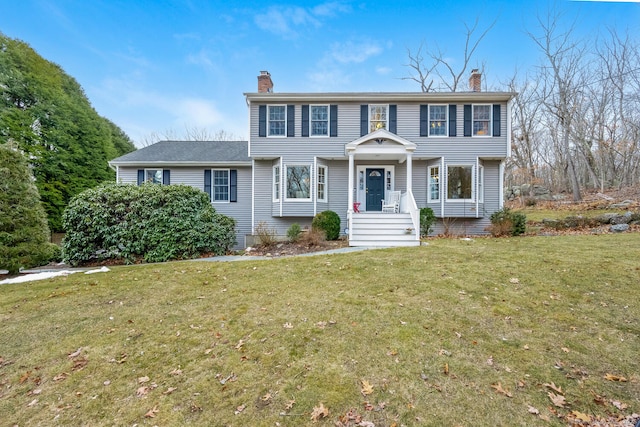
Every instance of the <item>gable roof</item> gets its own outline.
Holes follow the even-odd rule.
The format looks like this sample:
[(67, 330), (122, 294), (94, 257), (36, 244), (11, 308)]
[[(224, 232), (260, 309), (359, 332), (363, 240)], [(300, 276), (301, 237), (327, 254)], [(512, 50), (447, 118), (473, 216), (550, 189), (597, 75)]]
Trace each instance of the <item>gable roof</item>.
[(251, 160), (248, 155), (248, 141), (160, 141), (148, 146), (109, 161), (109, 166), (158, 166), (167, 165), (190, 166), (214, 166), (218, 165), (235, 166), (251, 165)]

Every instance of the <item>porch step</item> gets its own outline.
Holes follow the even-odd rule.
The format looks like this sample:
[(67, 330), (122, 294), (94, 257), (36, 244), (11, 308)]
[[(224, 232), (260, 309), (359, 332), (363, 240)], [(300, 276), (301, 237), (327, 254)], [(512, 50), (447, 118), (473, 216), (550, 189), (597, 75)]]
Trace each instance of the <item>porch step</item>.
[(352, 216), (350, 246), (383, 246), (387, 247), (400, 246), (420, 246), (420, 241), (416, 239), (416, 231), (411, 220), (410, 214), (406, 213), (391, 214), (389, 213), (359, 213)]

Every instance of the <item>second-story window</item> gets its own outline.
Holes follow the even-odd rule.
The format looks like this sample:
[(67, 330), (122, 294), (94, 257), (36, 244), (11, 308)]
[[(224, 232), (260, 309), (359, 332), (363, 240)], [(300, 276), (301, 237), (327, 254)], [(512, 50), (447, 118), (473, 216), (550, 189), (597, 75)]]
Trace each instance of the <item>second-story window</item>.
[(429, 105), (429, 136), (447, 136), (447, 105)]
[(473, 136), (491, 136), (491, 105), (473, 105)]
[(282, 105), (280, 106), (268, 106), (268, 136), (282, 136), (286, 135), (286, 106)]
[(311, 121), (310, 119), (311, 133), (310, 131), (311, 136), (329, 136), (329, 110), (328, 106), (316, 106), (312, 105), (310, 107), (310, 111)]
[(387, 112), (387, 105), (370, 105), (369, 113), (370, 131), (371, 133), (379, 129), (388, 129), (387, 122), (388, 117)]

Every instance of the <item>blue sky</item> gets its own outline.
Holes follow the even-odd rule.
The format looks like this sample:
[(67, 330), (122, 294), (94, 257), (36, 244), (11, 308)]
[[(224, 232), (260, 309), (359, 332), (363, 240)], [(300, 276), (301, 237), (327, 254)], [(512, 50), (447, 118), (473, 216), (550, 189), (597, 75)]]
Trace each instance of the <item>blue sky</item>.
[(590, 37), (613, 28), (637, 38), (640, 33), (640, 5), (638, 1), (620, 2), (559, 0), (554, 3), (515, 0), (431, 1), (294, 1), (282, 2), (248, 1), (146, 0), (5, 0), (0, 15), (0, 31), (6, 35), (27, 42), (43, 57), (58, 64), (81, 84), (95, 109), (118, 125), (139, 145), (145, 136), (170, 130), (180, 133), (187, 127), (205, 128), (211, 131), (224, 130), (242, 139), (247, 138), (247, 109), (243, 93), (257, 91), (257, 76), (262, 69), (270, 72), (277, 92), (419, 91), (417, 83), (401, 79), (409, 74), (407, 48), (416, 51), (422, 42), (429, 50), (441, 50), (454, 66), (460, 63), (464, 42), (464, 23), (472, 25), (477, 17), (481, 30), (496, 22), (475, 56), (474, 66), (485, 64), (485, 79), (490, 89), (502, 90), (501, 83), (511, 76), (517, 67), (522, 73), (538, 63), (540, 56), (526, 32), (539, 33), (536, 16), (546, 16), (550, 3), (563, 12), (561, 26), (575, 25), (576, 37)]

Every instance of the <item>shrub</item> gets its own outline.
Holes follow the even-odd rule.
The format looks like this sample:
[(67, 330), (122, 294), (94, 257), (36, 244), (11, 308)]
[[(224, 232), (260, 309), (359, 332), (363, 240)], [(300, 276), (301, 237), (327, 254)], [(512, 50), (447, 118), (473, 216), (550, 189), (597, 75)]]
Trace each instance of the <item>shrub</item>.
[(147, 184), (141, 186), (117, 184), (107, 184), (84, 192), (73, 198), (63, 215), (63, 223), (66, 233), (62, 243), (64, 260), (74, 265), (109, 259), (121, 259), (129, 263), (143, 259), (148, 262), (159, 262), (176, 259), (187, 259), (197, 257), (205, 253), (224, 254), (235, 244), (235, 220), (215, 212), (206, 193), (189, 186), (181, 185), (166, 186)]
[(325, 232), (321, 230), (312, 228), (305, 233), (302, 239), (303, 243), (309, 247), (318, 246), (327, 239), (325, 237)]
[(324, 231), (326, 240), (334, 240), (338, 239), (340, 231), (340, 218), (336, 212), (328, 210), (319, 213), (315, 216), (312, 222), (312, 229), (318, 229)]
[(302, 230), (299, 224), (297, 223), (293, 223), (289, 228), (287, 231), (287, 236), (289, 239), (289, 241), (294, 243), (300, 240), (300, 237)]
[(255, 233), (258, 238), (260, 245), (267, 247), (274, 245), (277, 241), (276, 235), (276, 231), (273, 229), (268, 227), (267, 223), (261, 220), (256, 227)]
[(526, 216), (521, 213), (511, 211), (508, 207), (504, 208), (495, 212), (490, 216), (491, 224), (490, 230), (493, 236), (502, 236), (506, 235), (517, 236), (526, 232)]
[(53, 257), (52, 249), (49, 239), (50, 234), (45, 211), (40, 201), (40, 197), (26, 159), (19, 151), (15, 150), (6, 143), (0, 145), (0, 269), (6, 269), (11, 274), (17, 274), (22, 267), (26, 268), (45, 264)]
[(435, 223), (436, 219), (435, 215), (432, 209), (427, 207), (423, 207), (425, 208), (420, 208), (420, 230), (421, 236), (428, 236), (433, 230), (433, 224)]

